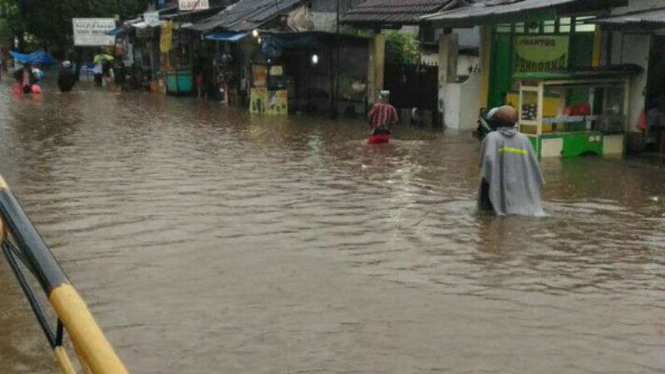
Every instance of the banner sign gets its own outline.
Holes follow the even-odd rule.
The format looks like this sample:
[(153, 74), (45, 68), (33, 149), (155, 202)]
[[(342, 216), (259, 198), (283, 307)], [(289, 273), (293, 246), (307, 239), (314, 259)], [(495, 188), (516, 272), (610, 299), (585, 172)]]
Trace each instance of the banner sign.
[(283, 115), (288, 114), (288, 92), (285, 90), (279, 90), (275, 91), (269, 91), (268, 96), (268, 108), (267, 113), (274, 115)]
[(144, 22), (150, 26), (159, 25), (160, 23), (159, 12), (146, 12), (143, 14)]
[(268, 93), (267, 88), (264, 87), (260, 88), (252, 88), (250, 92), (250, 113), (260, 114), (262, 113), (266, 113), (267, 109)]
[(568, 36), (520, 36), (515, 38), (515, 50), (514, 73), (531, 73), (550, 72), (554, 70), (567, 68), (569, 59), (569, 46), (570, 44)]
[(168, 53), (171, 49), (172, 45), (173, 33), (173, 21), (168, 21), (163, 24), (161, 28), (160, 51), (163, 53)]
[(106, 35), (117, 26), (114, 18), (75, 18), (72, 20), (73, 28), (74, 42), (75, 46), (114, 46), (115, 42), (115, 36)]
[(179, 10), (181, 11), (204, 10), (206, 10), (210, 8), (209, 4), (209, 0), (179, 0)]

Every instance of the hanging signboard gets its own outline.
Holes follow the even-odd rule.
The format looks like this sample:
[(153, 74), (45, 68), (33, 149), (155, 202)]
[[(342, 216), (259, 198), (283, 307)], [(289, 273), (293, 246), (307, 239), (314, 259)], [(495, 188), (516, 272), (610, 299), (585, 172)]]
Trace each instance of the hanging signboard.
[(161, 28), (160, 51), (163, 53), (168, 53), (171, 49), (172, 45), (173, 33), (173, 21), (168, 21), (163, 24)]
[(73, 26), (74, 46), (113, 46), (115, 43), (115, 36), (107, 35), (107, 33), (116, 28), (116, 21), (112, 18), (75, 18), (72, 20)]
[(154, 11), (152, 12), (145, 12), (143, 15), (144, 22), (148, 25), (151, 26), (159, 25), (160, 23), (159, 12)]
[(181, 11), (204, 10), (206, 10), (210, 8), (209, 4), (209, 0), (179, 0), (179, 10)]
[(515, 58), (514, 73), (529, 73), (550, 72), (554, 70), (567, 68), (569, 60), (569, 46), (570, 44), (568, 36), (519, 36), (515, 38)]
[(267, 87), (267, 65), (262, 65), (256, 64), (252, 65), (252, 69), (253, 87)]

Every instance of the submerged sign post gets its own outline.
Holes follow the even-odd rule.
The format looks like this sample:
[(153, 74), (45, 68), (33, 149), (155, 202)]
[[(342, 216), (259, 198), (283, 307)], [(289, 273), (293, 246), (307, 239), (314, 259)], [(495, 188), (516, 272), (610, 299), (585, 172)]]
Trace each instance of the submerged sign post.
[(179, 10), (184, 11), (202, 10), (206, 10), (210, 8), (209, 4), (209, 0), (179, 0)]
[(73, 26), (74, 44), (77, 46), (113, 46), (115, 43), (115, 37), (107, 34), (116, 27), (115, 19), (111, 18), (73, 18)]

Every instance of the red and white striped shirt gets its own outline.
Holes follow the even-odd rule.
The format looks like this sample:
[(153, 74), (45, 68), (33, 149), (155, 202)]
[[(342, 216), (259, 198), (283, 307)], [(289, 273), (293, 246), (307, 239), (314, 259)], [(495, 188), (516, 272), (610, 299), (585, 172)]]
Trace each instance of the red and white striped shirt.
[(396, 109), (391, 105), (387, 103), (380, 102), (375, 104), (369, 112), (367, 117), (371, 120), (374, 129), (380, 128), (389, 129), (392, 125), (396, 125), (398, 121), (398, 117)]

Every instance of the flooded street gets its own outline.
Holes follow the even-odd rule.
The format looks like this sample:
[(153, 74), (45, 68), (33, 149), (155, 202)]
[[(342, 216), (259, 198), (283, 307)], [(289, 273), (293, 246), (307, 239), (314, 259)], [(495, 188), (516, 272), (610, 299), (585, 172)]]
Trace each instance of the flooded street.
[[(543, 170), (548, 183), (542, 194), (550, 217), (497, 219), (476, 214), (475, 201), (478, 177), (478, 143), (468, 135), (429, 133), (401, 127), (390, 145), (367, 147), (364, 123), (294, 115), (287, 119), (250, 117), (248, 113), (201, 100), (134, 93), (113, 94), (82, 85), (65, 97), (51, 87), (37, 99), (13, 99), (7, 80), (0, 84), (0, 170), (133, 374), (411, 373), (665, 373), (665, 169), (644, 162), (591, 158), (544, 161)], [(0, 262), (0, 374), (57, 373), (50, 351), (4, 258)]]

